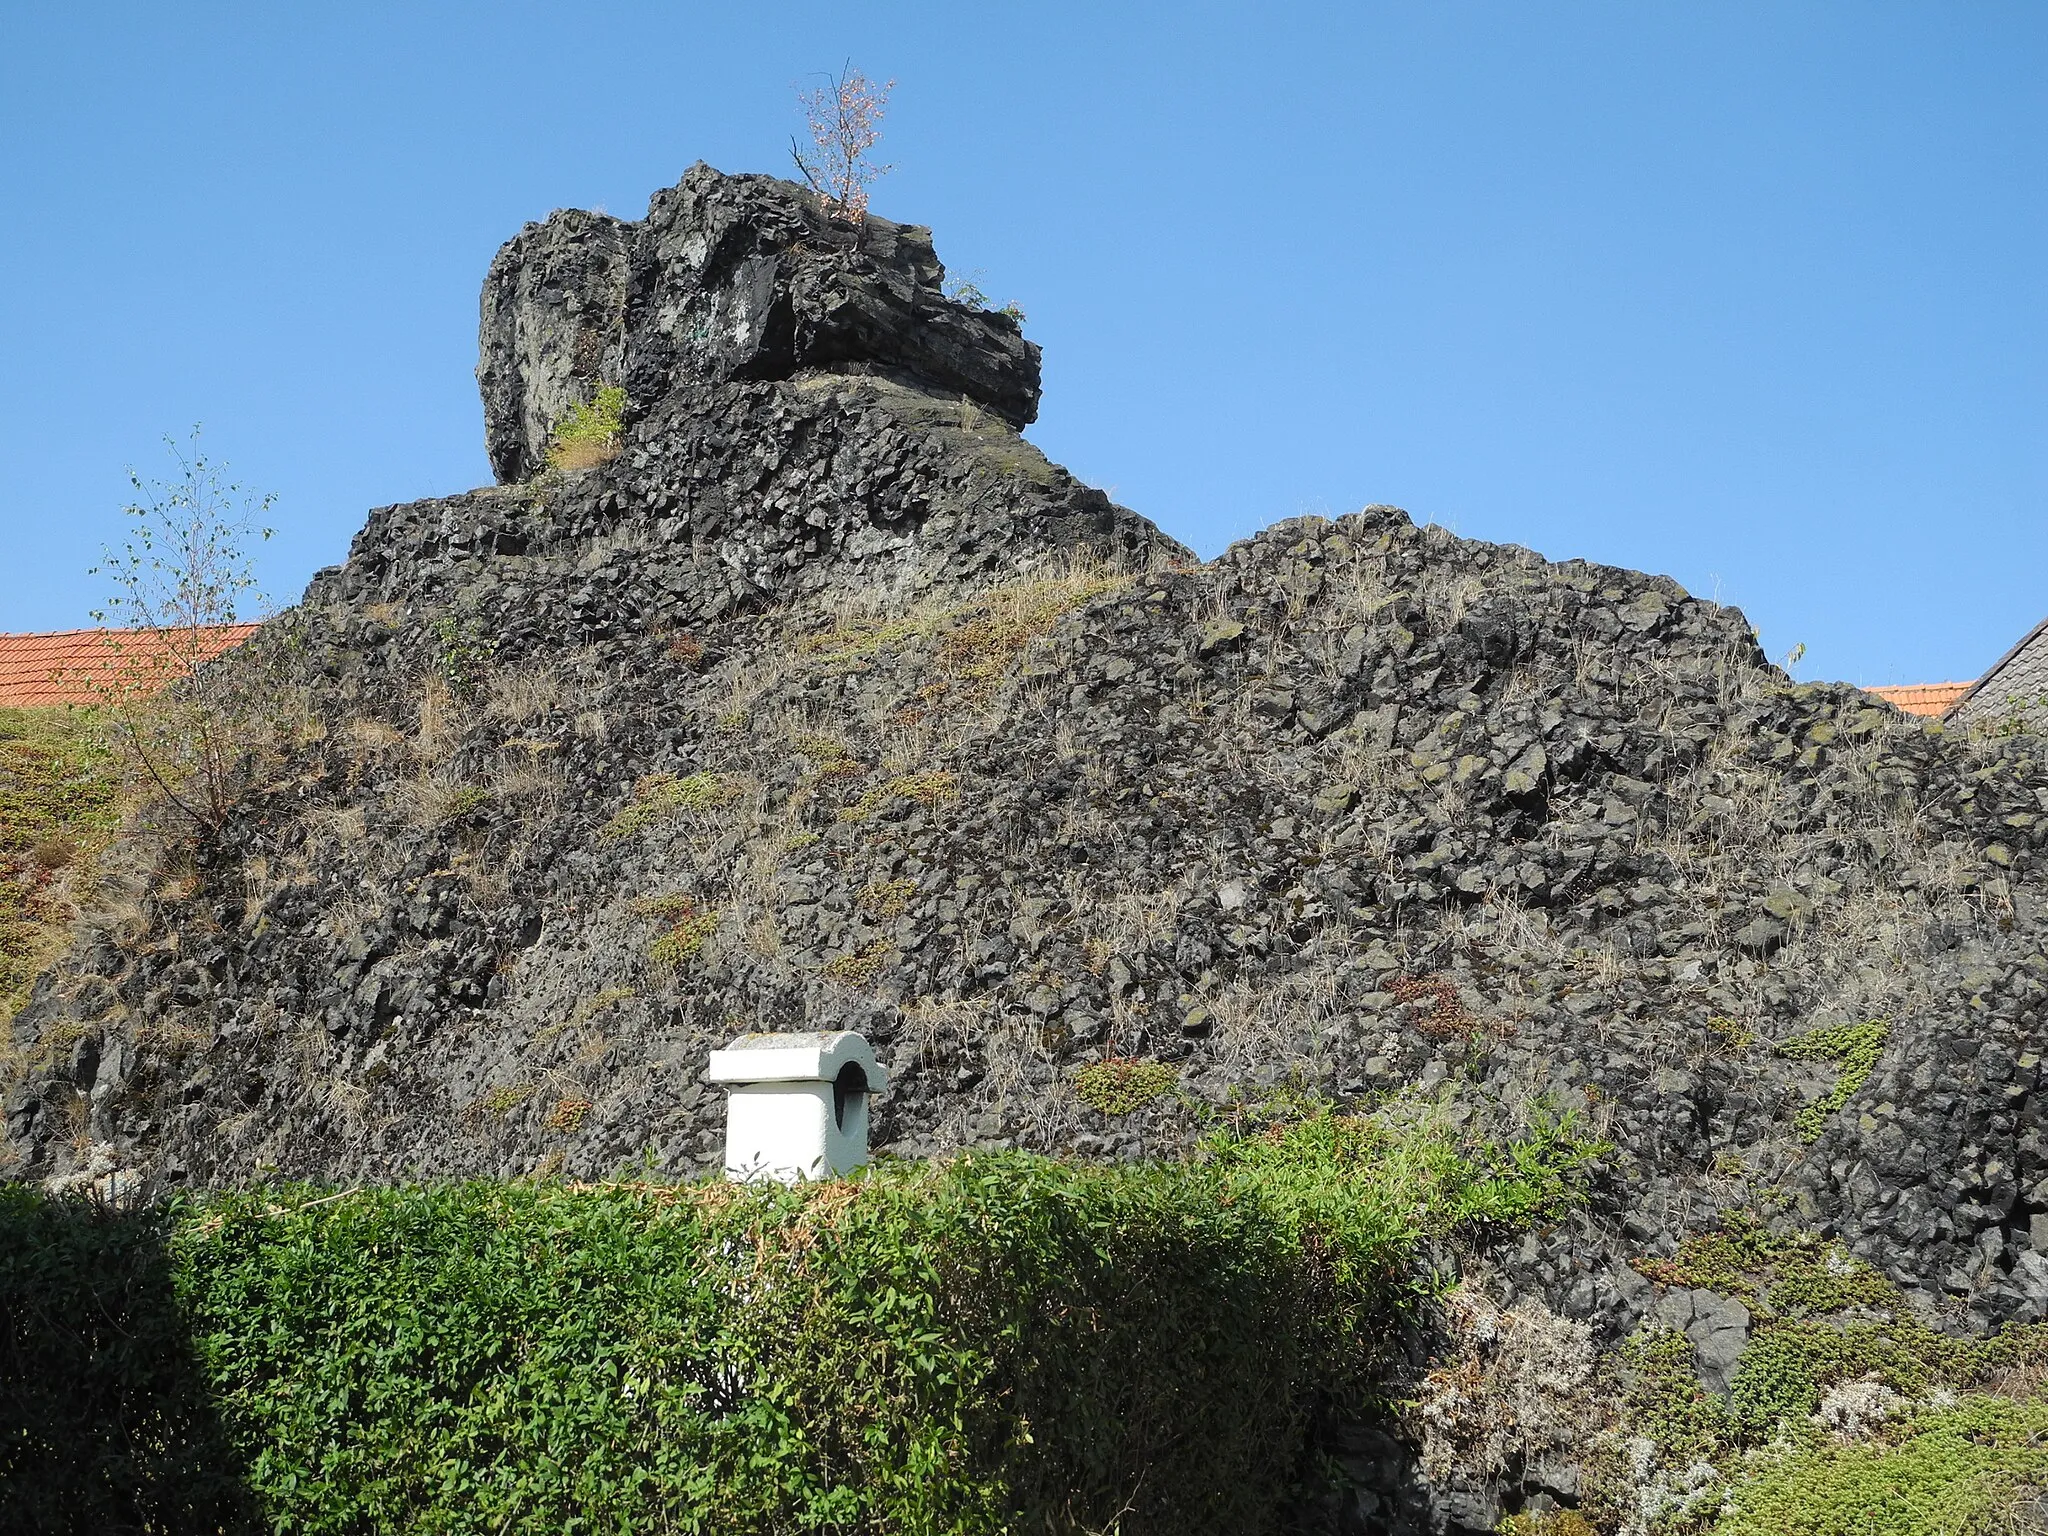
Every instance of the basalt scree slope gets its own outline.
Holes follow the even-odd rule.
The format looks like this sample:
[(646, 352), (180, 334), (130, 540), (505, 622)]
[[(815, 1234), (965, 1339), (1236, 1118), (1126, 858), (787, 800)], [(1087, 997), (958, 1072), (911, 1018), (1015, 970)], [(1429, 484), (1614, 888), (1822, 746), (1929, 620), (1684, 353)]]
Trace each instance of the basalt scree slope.
[[(296, 721), (218, 840), (134, 872), (14, 1019), (6, 1146), (12, 1178), (181, 1185), (714, 1168), (723, 1098), (701, 1079), (707, 1051), (745, 1029), (858, 1028), (889, 1068), (875, 1139), (896, 1154), (1010, 1144), (1112, 1157), (1180, 1151), (1209, 1118), (1284, 1088), (1365, 1103), (1405, 1089), (1477, 1129), (1575, 1110), (1615, 1143), (1583, 1212), (1489, 1261), (1504, 1288), (1612, 1339), (1658, 1301), (1637, 1260), (1734, 1211), (1833, 1235), (1955, 1331), (2048, 1316), (2048, 1161), (2038, 1093), (2048, 779), (2035, 738), (1960, 739), (1840, 685), (1795, 684), (1761, 657), (1744, 616), (1645, 575), (1456, 538), (1391, 508), (1277, 524), (1207, 562), (1047, 461), (1019, 435), (1039, 400), (1038, 354), (1013, 318), (949, 301), (928, 231), (875, 218), (855, 233), (789, 183), (695, 167), (638, 222), (567, 211), (519, 233), (490, 268), (478, 366), (496, 487), (380, 510), (286, 616)], [(582, 470), (547, 467), (555, 429), (603, 385), (626, 392), (617, 456)], [(1076, 1069), (1109, 1055), (1167, 1063), (1178, 1090), (1108, 1117), (1075, 1093)]]

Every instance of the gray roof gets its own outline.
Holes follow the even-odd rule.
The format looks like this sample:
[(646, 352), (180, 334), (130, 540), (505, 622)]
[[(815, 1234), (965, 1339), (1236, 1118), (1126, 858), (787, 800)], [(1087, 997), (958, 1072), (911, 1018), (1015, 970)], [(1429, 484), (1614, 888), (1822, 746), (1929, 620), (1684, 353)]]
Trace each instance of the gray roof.
[(1986, 726), (2004, 718), (2022, 718), (2036, 730), (2048, 725), (2048, 619), (2041, 621), (1995, 663), (1946, 713), (1948, 723), (1970, 726)]

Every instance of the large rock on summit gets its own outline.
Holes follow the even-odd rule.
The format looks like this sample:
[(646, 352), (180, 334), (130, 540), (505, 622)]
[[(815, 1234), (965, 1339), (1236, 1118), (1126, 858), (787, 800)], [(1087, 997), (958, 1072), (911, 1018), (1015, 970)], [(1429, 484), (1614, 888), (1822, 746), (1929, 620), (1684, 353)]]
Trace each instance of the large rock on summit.
[(893, 376), (963, 397), (1017, 428), (1035, 420), (1040, 392), (1039, 348), (1024, 339), (1014, 317), (949, 300), (929, 230), (870, 216), (857, 226), (828, 215), (816, 194), (788, 182), (760, 175), (726, 176), (699, 162), (675, 187), (658, 192), (638, 223), (569, 209), (522, 230), (494, 259), (483, 289), (478, 379), (485, 406), (487, 450), (500, 483), (524, 481), (544, 466), (550, 437), (570, 406), (587, 401), (601, 384), (622, 384), (640, 410), (683, 384), (786, 379), (805, 371)]

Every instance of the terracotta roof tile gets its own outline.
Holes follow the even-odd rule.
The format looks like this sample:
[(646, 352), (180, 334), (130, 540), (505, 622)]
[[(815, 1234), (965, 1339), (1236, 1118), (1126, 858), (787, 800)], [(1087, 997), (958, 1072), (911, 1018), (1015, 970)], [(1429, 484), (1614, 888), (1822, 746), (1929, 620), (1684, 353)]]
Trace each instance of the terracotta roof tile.
[(1939, 717), (1945, 714), (1973, 685), (1967, 682), (1946, 682), (1933, 684), (1873, 686), (1862, 690), (1886, 701), (1902, 712), (1913, 715)]
[(92, 629), (36, 634), (0, 634), (0, 707), (22, 708), (103, 702), (109, 690), (153, 691), (182, 675), (191, 662), (207, 660), (246, 639), (258, 626), (246, 624), (185, 631), (110, 630)]

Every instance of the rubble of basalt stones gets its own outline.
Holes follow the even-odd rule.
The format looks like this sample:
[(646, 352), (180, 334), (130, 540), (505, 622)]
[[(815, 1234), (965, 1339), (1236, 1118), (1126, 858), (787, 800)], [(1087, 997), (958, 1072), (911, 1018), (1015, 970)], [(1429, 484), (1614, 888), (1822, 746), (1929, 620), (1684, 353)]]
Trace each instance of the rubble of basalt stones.
[[(1710, 1384), (1745, 1326), (1707, 1299), (1679, 1304), (1632, 1266), (1733, 1211), (1832, 1236), (1957, 1333), (2048, 1317), (2048, 1166), (2039, 1083), (2048, 776), (2037, 739), (1963, 740), (1840, 685), (1795, 684), (1762, 658), (1745, 618), (1654, 577), (1458, 538), (1389, 507), (1272, 526), (1208, 563), (1044, 459), (1017, 431), (1036, 413), (1039, 358), (1011, 318), (948, 301), (927, 232), (873, 218), (856, 232), (790, 184), (695, 168), (638, 223), (563, 212), (510, 241), (489, 272), (479, 373), (497, 487), (379, 511), (277, 626), (298, 669), (291, 737), (261, 763), (231, 824), (94, 919), (16, 1019), (6, 1145), (12, 1178), (184, 1185), (713, 1169), (722, 1148), (722, 1096), (701, 1080), (707, 1050), (748, 1029), (853, 1027), (873, 1041), (891, 1073), (874, 1135), (888, 1153), (1015, 1145), (1112, 1158), (1181, 1151), (1214, 1117), (1282, 1088), (1364, 1105), (1405, 1090), (1479, 1131), (1573, 1110), (1612, 1143), (1580, 1212), (1491, 1256), (1496, 1290), (1565, 1328), (1610, 1343), (1655, 1309), (1698, 1325)], [(1574, 1496), (1568, 1456), (1436, 1499), (1425, 1525), (1486, 1530), (1502, 1508)], [(587, 471), (546, 469), (549, 435), (601, 383), (629, 395), (617, 456)], [(1075, 1070), (1108, 1055), (1171, 1063), (1180, 1092), (1111, 1118), (1075, 1095)], [(1844, 1068), (1776, 1049), (1819, 1028), (1883, 1024), (1868, 1080), (1802, 1129)], [(1352, 1456), (1358, 1477), (1390, 1486), (1423, 1476), (1391, 1440)]]

